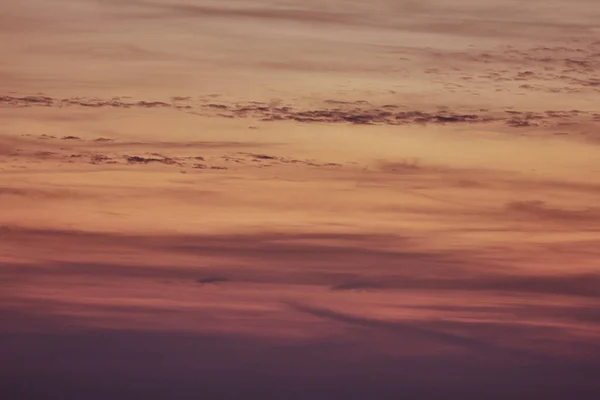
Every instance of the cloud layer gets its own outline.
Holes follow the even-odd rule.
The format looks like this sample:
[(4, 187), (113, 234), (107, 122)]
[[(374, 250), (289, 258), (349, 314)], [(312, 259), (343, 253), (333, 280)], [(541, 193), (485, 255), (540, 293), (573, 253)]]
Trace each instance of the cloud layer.
[(4, 3), (0, 15), (0, 119), (0, 392), (2, 399), (338, 399), (598, 399), (600, 360), (600, 194), (598, 153), (600, 113), (600, 44), (597, 39), (600, 3), (590, 0), (453, 0), (327, 0), (63, 0), (23, 0)]

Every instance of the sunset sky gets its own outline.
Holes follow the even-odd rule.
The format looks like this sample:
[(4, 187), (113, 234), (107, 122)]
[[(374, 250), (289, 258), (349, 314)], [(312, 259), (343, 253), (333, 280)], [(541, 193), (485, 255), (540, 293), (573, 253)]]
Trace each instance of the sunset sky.
[(600, 0), (0, 0), (0, 398), (76, 400), (183, 399), (374, 399), (600, 399)]

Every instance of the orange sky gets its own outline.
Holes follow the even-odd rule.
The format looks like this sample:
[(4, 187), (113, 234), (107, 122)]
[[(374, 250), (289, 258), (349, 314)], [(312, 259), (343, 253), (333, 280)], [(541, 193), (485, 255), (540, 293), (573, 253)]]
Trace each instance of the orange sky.
[[(590, 0), (511, 1), (311, 0), (24, 0), (3, 5), (0, 11), (0, 317), (0, 351), (9, 355), (0, 365), (0, 394), (26, 390), (27, 381), (64, 399), (97, 390), (96, 376), (117, 376), (135, 389), (139, 380), (156, 375), (181, 387), (180, 399), (192, 398), (196, 376), (231, 379), (253, 398), (295, 398), (272, 382), (300, 376), (314, 398), (337, 398), (346, 388), (360, 398), (397, 398), (401, 392), (432, 399), (449, 389), (451, 398), (470, 399), (485, 393), (510, 398), (566, 398), (591, 396), (600, 390), (587, 372), (600, 367), (600, 192), (598, 151), (600, 115), (600, 3)], [(156, 347), (162, 358), (154, 372), (145, 370), (146, 345)], [(114, 340), (123, 343), (122, 364), (94, 348), (114, 349)], [(75, 372), (81, 385), (69, 392), (61, 382)], [(542, 381), (528, 375), (523, 366), (533, 366), (550, 378)], [(515, 381), (515, 392), (493, 392), (492, 386)], [(42, 384), (39, 376), (53, 370), (54, 384)], [(146, 397), (166, 388), (132, 391)], [(264, 360), (256, 369), (240, 359)], [(355, 383), (342, 386), (333, 375)], [(51, 367), (63, 355), (62, 370)], [(232, 388), (226, 399), (241, 395)]]

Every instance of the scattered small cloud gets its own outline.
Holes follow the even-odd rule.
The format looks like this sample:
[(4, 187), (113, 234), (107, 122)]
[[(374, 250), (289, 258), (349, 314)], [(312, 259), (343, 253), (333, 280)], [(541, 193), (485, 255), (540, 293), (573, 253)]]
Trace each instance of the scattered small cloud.
[[(504, 114), (481, 108), (467, 112), (452, 110), (446, 106), (439, 106), (436, 111), (410, 110), (404, 105), (387, 104), (378, 106), (364, 100), (356, 101), (325, 100), (319, 108), (303, 109), (277, 103), (268, 103), (252, 101), (244, 103), (235, 102), (209, 103), (199, 103), (188, 97), (178, 97), (170, 102), (160, 101), (127, 101), (120, 98), (107, 99), (83, 98), (56, 99), (48, 96), (1, 96), (0, 105), (12, 107), (60, 107), (169, 109), (200, 115), (232, 119), (252, 119), (265, 122), (274, 121), (290, 121), (302, 123), (371, 125), (440, 125), (502, 123), (509, 127), (517, 128), (530, 127), (544, 127), (548, 128), (567, 123), (581, 124), (586, 123), (593, 123), (593, 115), (580, 110), (555, 110), (542, 113), (508, 110)], [(521, 73), (521, 80), (530, 76), (529, 70)], [(76, 139), (69, 136), (62, 139)], [(590, 81), (589, 85), (595, 85), (594, 81)]]

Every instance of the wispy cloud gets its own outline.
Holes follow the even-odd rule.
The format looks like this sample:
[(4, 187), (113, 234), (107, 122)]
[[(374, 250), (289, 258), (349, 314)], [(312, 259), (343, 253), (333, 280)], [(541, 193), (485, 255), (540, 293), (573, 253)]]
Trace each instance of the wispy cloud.
[(61, 99), (39, 95), (34, 96), (0, 96), (0, 105), (7, 107), (71, 107), (133, 109), (170, 109), (208, 117), (239, 118), (265, 122), (274, 121), (291, 121), (301, 123), (370, 125), (389, 125), (393, 126), (412, 125), (442, 125), (496, 123), (513, 128), (533, 127), (544, 128), (556, 128), (567, 125), (595, 124), (595, 114), (579, 110), (550, 110), (543, 112), (520, 111), (516, 110), (492, 111), (483, 109), (462, 111), (449, 109), (446, 105), (435, 111), (409, 109), (406, 105), (386, 104), (379, 106), (373, 105), (366, 101), (357, 101), (351, 102), (332, 100), (325, 100), (320, 108), (297, 108), (290, 105), (279, 105), (254, 101), (245, 103), (233, 102), (214, 103), (197, 100), (193, 101), (186, 97), (175, 97), (179, 100), (167, 101), (144, 100), (136, 101), (128, 101), (118, 97), (111, 99), (87, 98), (67, 98)]
[[(84, 276), (111, 276), (123, 279), (147, 276), (157, 278), (178, 278), (191, 281), (203, 279), (199, 274), (211, 277), (222, 277), (240, 283), (254, 283), (280, 285), (310, 285), (340, 291), (365, 288), (375, 290), (467, 291), (478, 292), (532, 293), (600, 298), (600, 276), (593, 273), (541, 273), (533, 274), (521, 271), (503, 271), (502, 249), (445, 250), (422, 252), (408, 241), (401, 247), (402, 238), (380, 235), (266, 233), (251, 235), (198, 235), (140, 236), (71, 231), (35, 230), (5, 227), (2, 235), (3, 243), (16, 245), (18, 251), (18, 243), (29, 243), (43, 237), (47, 244), (52, 268), (34, 263), (28, 267), (33, 274), (67, 276), (72, 274)], [(65, 246), (72, 248), (96, 247), (109, 254), (113, 252), (123, 252), (161, 255), (157, 260), (169, 255), (178, 256), (192, 255), (204, 258), (221, 259), (228, 272), (224, 276), (221, 269), (207, 266), (191, 267), (187, 261), (181, 265), (155, 265), (149, 269), (142, 256), (139, 265), (125, 264), (109, 257), (102, 263), (73, 250), (70, 257), (61, 261), (57, 259)], [(381, 249), (382, 244), (390, 241), (398, 243), (395, 250)], [(377, 265), (373, 270), (363, 271), (363, 265)], [(301, 269), (307, 263), (313, 266), (311, 270)], [(10, 274), (12, 270), (7, 264), (4, 272)]]

